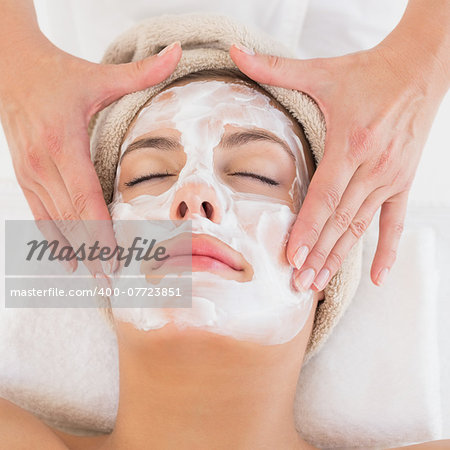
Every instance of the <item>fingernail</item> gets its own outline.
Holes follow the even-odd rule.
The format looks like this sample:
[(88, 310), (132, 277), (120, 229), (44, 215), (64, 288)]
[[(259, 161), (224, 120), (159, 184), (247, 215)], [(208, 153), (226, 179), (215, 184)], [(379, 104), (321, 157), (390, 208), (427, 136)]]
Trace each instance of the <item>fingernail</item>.
[(298, 249), (293, 258), (293, 260), (294, 266), (298, 269), (300, 269), (304, 262), (308, 254), (309, 250), (307, 246), (303, 246)]
[(314, 282), (314, 284), (318, 290), (323, 290), (327, 283), (330, 275), (330, 271), (329, 270), (325, 268), (320, 271), (316, 278)]
[(74, 266), (69, 262), (71, 261), (64, 260), (60, 261), (62, 262), (63, 266), (68, 274), (72, 274), (74, 271)]
[(181, 45), (180, 41), (176, 41), (174, 42), (168, 46), (167, 46), (159, 52), (157, 56), (161, 56), (169, 52), (173, 49), (178, 45)]
[(242, 52), (248, 55), (252, 55), (251, 56), (255, 55), (255, 54), (254, 50), (247, 47), (241, 44), (237, 43), (235, 43), (234, 46), (240, 50)]
[(377, 281), (377, 285), (380, 286), (381, 286), (385, 279), (389, 271), (389, 269), (387, 268), (383, 268), (385, 269), (381, 270), (378, 276)]
[(311, 268), (309, 268), (300, 273), (296, 280), (296, 285), (299, 290), (305, 291), (309, 289), (314, 279), (315, 275), (315, 271)]
[(111, 286), (109, 280), (109, 279), (105, 274), (101, 273), (96, 273), (95, 276), (96, 282), (97, 280), (97, 285), (101, 288), (106, 289), (111, 288)]
[(103, 267), (107, 275), (111, 275), (116, 271), (117, 267), (117, 259), (113, 258), (109, 259), (107, 260), (109, 261), (104, 262)]

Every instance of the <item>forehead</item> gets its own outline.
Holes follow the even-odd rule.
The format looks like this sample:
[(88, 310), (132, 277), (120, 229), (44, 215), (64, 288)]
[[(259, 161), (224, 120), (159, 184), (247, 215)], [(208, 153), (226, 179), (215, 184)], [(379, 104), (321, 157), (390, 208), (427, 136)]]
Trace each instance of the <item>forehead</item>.
[[(284, 113), (289, 120), (292, 120), (291, 116), (287, 114), (283, 107), (261, 87), (255, 83), (251, 84), (239, 78), (228, 75), (223, 75), (212, 77), (209, 75), (202, 75), (198, 74), (194, 79), (183, 79), (183, 78), (176, 80), (165, 87), (152, 99), (148, 100), (144, 106), (148, 105), (159, 98), (157, 97), (164, 98), (163, 92), (173, 90), (171, 88), (185, 86), (195, 83), (201, 82), (205, 83), (209, 82), (220, 81), (223, 86), (227, 86), (227, 89), (222, 90), (228, 94), (226, 95), (234, 94), (234, 95), (225, 99), (231, 104), (235, 99), (235, 95), (247, 96), (260, 99), (265, 98), (272, 108), (273, 107)], [(256, 96), (256, 92), (261, 95)], [(217, 101), (219, 99), (213, 99)]]
[(223, 76), (211, 78), (211, 76), (199, 76), (194, 79), (184, 79), (177, 80), (164, 88), (157, 95), (146, 102), (130, 124), (124, 139), (129, 136), (131, 129), (134, 136), (150, 131), (149, 127), (156, 128), (164, 122), (165, 126), (170, 128), (170, 121), (174, 119), (176, 114), (178, 119), (195, 119), (207, 115), (210, 122), (233, 118), (236, 125), (247, 123), (248, 124), (252, 117), (258, 121), (264, 120), (267, 129), (273, 121), (283, 123), (302, 139), (303, 132), (296, 120), (291, 117), (281, 105), (277, 102), (262, 88), (231, 76)]

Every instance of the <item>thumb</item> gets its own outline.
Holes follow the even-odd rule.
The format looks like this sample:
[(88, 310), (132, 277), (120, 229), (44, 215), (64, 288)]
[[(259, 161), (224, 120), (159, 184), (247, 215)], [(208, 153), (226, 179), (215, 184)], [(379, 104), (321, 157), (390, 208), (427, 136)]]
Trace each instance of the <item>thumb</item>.
[(110, 64), (102, 65), (101, 73), (99, 82), (101, 90), (100, 94), (101, 98), (96, 103), (95, 113), (126, 94), (142, 90), (159, 83), (164, 80), (173, 73), (182, 55), (181, 44), (177, 41), (166, 47), (159, 53), (138, 61), (134, 62), (119, 64)]
[(241, 71), (249, 77), (258, 82), (271, 85), (308, 92), (313, 89), (317, 82), (316, 59), (303, 60), (272, 55), (260, 54), (239, 44), (235, 44), (230, 47), (230, 56)]

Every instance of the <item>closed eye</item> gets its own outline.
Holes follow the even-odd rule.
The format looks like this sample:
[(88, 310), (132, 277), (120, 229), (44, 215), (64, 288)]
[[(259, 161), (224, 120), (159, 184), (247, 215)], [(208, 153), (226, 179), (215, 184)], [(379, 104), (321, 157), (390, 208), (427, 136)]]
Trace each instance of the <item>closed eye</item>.
[(177, 175), (167, 173), (156, 173), (150, 174), (135, 178), (130, 181), (125, 183), (126, 186), (129, 187), (135, 186), (137, 184), (146, 181), (158, 178), (162, 178), (175, 176)]
[(228, 175), (233, 176), (241, 176), (256, 179), (263, 183), (273, 186), (279, 186), (277, 185), (281, 184), (274, 180), (267, 177), (249, 172), (244, 171), (240, 171), (240, 172), (229, 173)]

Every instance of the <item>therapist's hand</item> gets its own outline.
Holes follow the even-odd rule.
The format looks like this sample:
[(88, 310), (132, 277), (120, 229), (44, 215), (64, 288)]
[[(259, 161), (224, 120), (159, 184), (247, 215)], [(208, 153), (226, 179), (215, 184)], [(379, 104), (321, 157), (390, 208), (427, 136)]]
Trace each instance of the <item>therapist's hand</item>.
[[(118, 65), (105, 65), (92, 63), (64, 52), (36, 34), (36, 39), (18, 40), (16, 49), (1, 56), (0, 79), (0, 117), (9, 146), (16, 175), (34, 216), (47, 238), (58, 239), (64, 245), (78, 246), (80, 237), (93, 243), (98, 239), (100, 247), (114, 248), (116, 244), (109, 212), (103, 198), (101, 187), (90, 157), (90, 143), (87, 129), (89, 121), (94, 114), (125, 94), (144, 89), (165, 79), (173, 72), (182, 54), (180, 43), (175, 43), (162, 54), (131, 63)], [(85, 263), (92, 273), (101, 277), (114, 271), (115, 262), (104, 267), (97, 261)], [(92, 220), (90, 229), (79, 232), (66, 224), (71, 220)], [(77, 268), (76, 259), (66, 263), (69, 272)]]
[(316, 101), (324, 114), (327, 128), (324, 156), (313, 177), (305, 199), (291, 233), (286, 256), (296, 269), (293, 279), (298, 289), (305, 290), (311, 287), (320, 291), (336, 272), (352, 247), (363, 234), (381, 205), (379, 239), (371, 270), (371, 279), (375, 284), (380, 285), (394, 263), (404, 221), (408, 195), (428, 133), (440, 102), (449, 86), (448, 61), (443, 61), (438, 50), (434, 54), (427, 46), (411, 48), (411, 36), (393, 33), (378, 46), (369, 50), (340, 57), (307, 60), (287, 59), (261, 54), (251, 55), (245, 47), (231, 46), (230, 55), (241, 71), (258, 82), (303, 91)]

